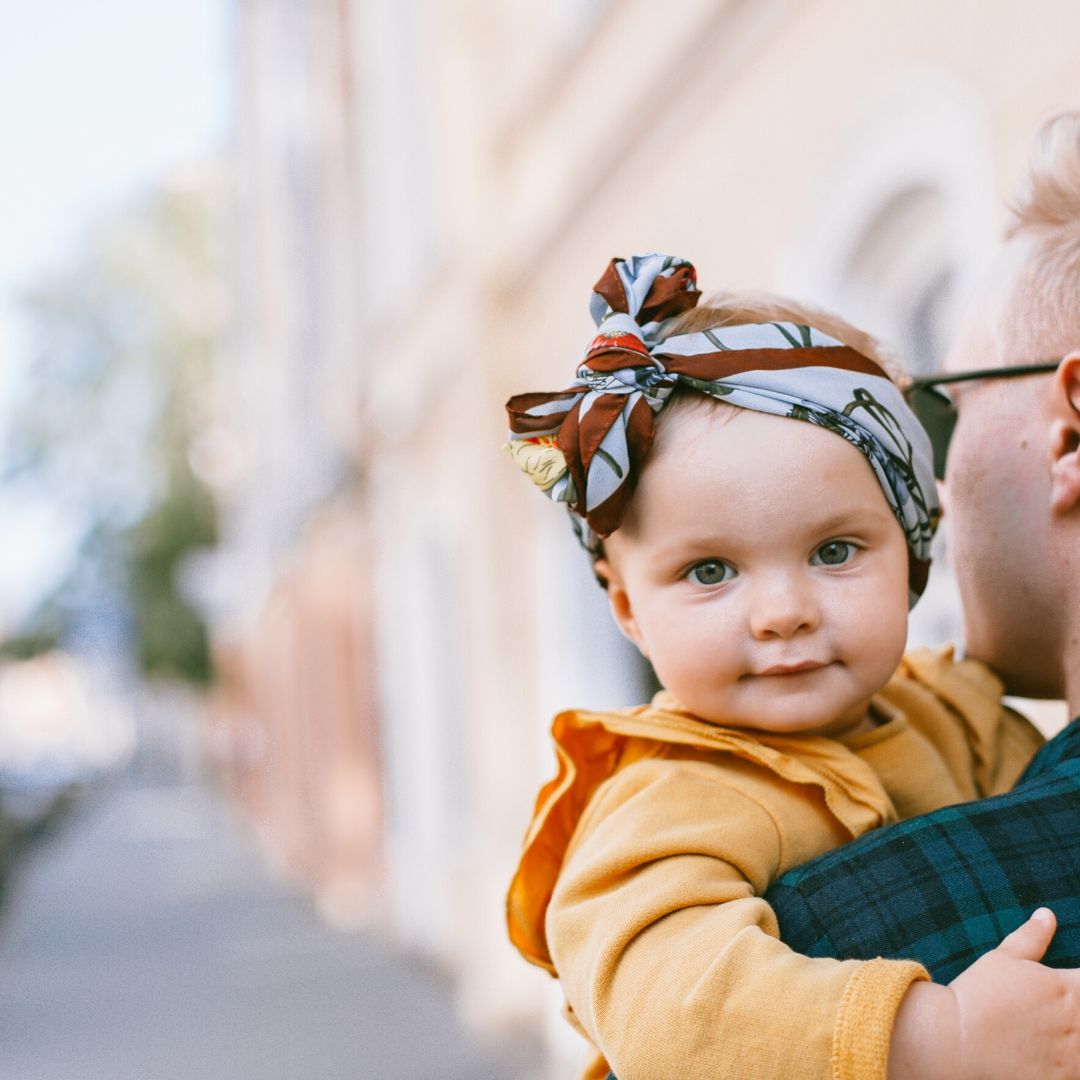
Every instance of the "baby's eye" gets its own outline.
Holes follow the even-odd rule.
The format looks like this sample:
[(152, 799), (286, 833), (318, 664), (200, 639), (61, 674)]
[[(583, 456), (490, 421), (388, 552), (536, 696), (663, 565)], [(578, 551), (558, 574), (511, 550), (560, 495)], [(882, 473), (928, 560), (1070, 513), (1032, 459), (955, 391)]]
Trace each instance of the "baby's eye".
[(844, 564), (852, 558), (857, 550), (856, 545), (847, 541), (833, 540), (827, 542), (819, 547), (810, 560), (812, 565), (829, 566), (838, 566)]
[(694, 565), (687, 573), (687, 578), (698, 585), (713, 586), (724, 583), (734, 577), (738, 572), (727, 563), (721, 560), (706, 560)]

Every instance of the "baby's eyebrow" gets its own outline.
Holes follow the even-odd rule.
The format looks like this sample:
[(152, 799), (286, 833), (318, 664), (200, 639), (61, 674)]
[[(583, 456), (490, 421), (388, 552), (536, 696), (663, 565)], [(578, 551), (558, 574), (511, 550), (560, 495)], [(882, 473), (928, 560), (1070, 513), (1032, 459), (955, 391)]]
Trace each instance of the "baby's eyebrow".
[(836, 511), (824, 518), (810, 523), (814, 531), (825, 533), (836, 531), (843, 531), (862, 524), (882, 522), (892, 520), (892, 516), (874, 507), (857, 506)]
[[(729, 531), (711, 531), (682, 535), (674, 539), (663, 541), (652, 551), (653, 558), (659, 561), (709, 556), (722, 557), (725, 551), (732, 552), (747, 540), (745, 535), (734, 522)], [(826, 508), (821, 517), (809, 517), (798, 526), (805, 540), (811, 534), (819, 541), (831, 535), (858, 532), (860, 528), (884, 525), (896, 519), (885, 509), (860, 504), (841, 507), (830, 512)]]

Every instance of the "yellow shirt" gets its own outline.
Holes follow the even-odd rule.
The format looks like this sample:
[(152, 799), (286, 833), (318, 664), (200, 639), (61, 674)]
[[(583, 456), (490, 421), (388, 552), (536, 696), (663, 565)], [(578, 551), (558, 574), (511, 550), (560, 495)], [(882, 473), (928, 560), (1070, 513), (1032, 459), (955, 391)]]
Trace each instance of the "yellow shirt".
[(663, 692), (648, 706), (606, 713), (564, 712), (553, 723), (559, 774), (542, 789), (508, 899), (509, 935), (524, 956), (561, 979), (569, 1019), (597, 1050), (583, 1077), (606, 1077), (609, 1064), (620, 1080), (692, 1080), (746, 1078), (885, 1080), (891, 1024), (911, 982), (929, 977), (921, 964), (897, 960), (843, 961), (803, 958), (778, 940), (775, 916), (760, 895), (783, 872), (885, 823), (1009, 789), (1042, 741), (1033, 727), (1001, 706), (1001, 686), (989, 671), (973, 661), (955, 663), (947, 650), (913, 650), (873, 705), (884, 724), (841, 741), (813, 735), (788, 736), (726, 728), (700, 721)]

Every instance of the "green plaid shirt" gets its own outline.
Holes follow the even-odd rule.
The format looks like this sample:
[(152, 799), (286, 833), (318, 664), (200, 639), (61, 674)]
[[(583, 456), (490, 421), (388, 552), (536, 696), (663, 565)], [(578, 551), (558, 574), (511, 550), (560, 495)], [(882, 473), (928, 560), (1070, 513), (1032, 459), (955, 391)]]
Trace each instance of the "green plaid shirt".
[(1080, 722), (1075, 721), (1040, 750), (1012, 792), (947, 808), (875, 831), (788, 872), (764, 894), (778, 916), (782, 940), (803, 955), (844, 959), (911, 958), (923, 963), (937, 982), (948, 982), (1028, 918), (1035, 908), (1048, 905), (1058, 918), (1058, 929), (1043, 962), (1056, 967), (1080, 967)]
[(923, 963), (937, 981), (948, 982), (1028, 918), (1042, 904), (1053, 909), (1060, 925), (1044, 962), (1057, 967), (1080, 966), (1080, 722), (1075, 722), (1042, 748), (1014, 789), (1006, 794), (950, 807), (873, 832), (788, 872), (764, 896), (778, 915), (782, 939), (802, 955), (847, 958), (913, 958)]

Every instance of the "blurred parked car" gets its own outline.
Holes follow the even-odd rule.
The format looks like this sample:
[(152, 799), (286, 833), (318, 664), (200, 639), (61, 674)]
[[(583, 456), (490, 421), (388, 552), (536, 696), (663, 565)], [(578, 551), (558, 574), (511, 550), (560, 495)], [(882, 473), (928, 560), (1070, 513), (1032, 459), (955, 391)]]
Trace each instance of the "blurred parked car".
[(28, 660), (12, 661), (0, 667), (0, 814), (16, 822), (31, 823), (47, 814), (59, 798), (76, 786), (87, 783), (125, 765), (134, 751), (135, 729), (132, 714), (101, 688), (90, 669), (78, 659), (61, 652), (52, 652)]

